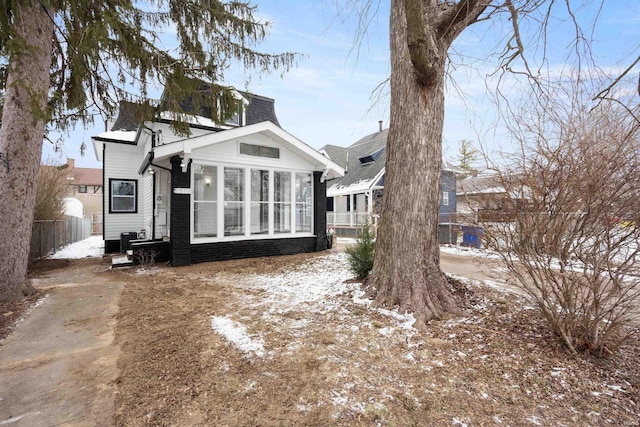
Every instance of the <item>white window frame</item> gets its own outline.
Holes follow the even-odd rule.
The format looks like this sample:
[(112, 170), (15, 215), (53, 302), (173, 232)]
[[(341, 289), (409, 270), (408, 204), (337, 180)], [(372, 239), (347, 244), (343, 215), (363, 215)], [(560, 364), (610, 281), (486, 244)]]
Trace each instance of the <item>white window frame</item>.
[(442, 202), (443, 206), (448, 206), (449, 204), (449, 192), (447, 191), (442, 192), (443, 196)]
[[(254, 164), (250, 165), (244, 164), (212, 162), (203, 160), (194, 160), (191, 170), (191, 182), (193, 187), (195, 166), (199, 165), (208, 166), (215, 166), (217, 171), (217, 189), (219, 202), (217, 208), (217, 237), (194, 237), (194, 194), (191, 190), (190, 203), (190, 240), (192, 244), (246, 240), (256, 240), (301, 237), (311, 237), (315, 235), (314, 224), (315, 205), (313, 196), (315, 189), (313, 171), (306, 170), (292, 169)], [(224, 168), (239, 168), (244, 169), (244, 219), (245, 223), (243, 235), (224, 236), (224, 201), (220, 201), (220, 197), (224, 195)], [(269, 221), (267, 234), (251, 234), (250, 218), (251, 212), (251, 169), (269, 170), (269, 182), (268, 211)], [(290, 201), (291, 207), (290, 224), (290, 232), (284, 233), (275, 233), (274, 224), (275, 172), (288, 172), (291, 177)], [(311, 175), (311, 231), (296, 232), (296, 218), (295, 185), (296, 173)]]

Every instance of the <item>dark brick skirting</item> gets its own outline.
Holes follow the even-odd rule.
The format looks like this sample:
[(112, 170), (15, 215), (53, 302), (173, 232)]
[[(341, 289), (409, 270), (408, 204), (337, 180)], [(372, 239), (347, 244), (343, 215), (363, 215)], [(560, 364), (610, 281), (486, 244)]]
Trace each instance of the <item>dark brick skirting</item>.
[(316, 237), (295, 238), (271, 239), (251, 240), (197, 244), (191, 245), (191, 263), (197, 263), (223, 260), (285, 255), (301, 253), (315, 252), (317, 243)]

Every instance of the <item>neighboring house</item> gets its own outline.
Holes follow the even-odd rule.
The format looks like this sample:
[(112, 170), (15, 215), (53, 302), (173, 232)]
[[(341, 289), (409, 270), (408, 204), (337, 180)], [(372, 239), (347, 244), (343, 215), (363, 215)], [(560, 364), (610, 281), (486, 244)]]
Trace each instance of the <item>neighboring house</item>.
[(466, 224), (476, 224), (484, 222), (501, 222), (513, 220), (513, 208), (512, 203), (508, 197), (506, 192), (497, 175), (484, 175), (472, 176), (463, 180), (459, 180), (457, 184), (457, 209), (459, 222)]
[(67, 167), (66, 172), (68, 184), (68, 196), (78, 199), (83, 205), (84, 216), (91, 218), (92, 228), (92, 234), (102, 234), (102, 208), (103, 190), (102, 169), (94, 168), (76, 168), (74, 159), (67, 158)]
[[(384, 190), (384, 178), (388, 129), (381, 129), (377, 132), (367, 135), (348, 147), (326, 145), (320, 151), (345, 169), (345, 174), (327, 182), (327, 222), (330, 227), (335, 228), (337, 235), (355, 236), (356, 229), (366, 222), (376, 227)], [(439, 211), (440, 237), (441, 242), (454, 240), (455, 236), (452, 236), (452, 228), (456, 221), (456, 174), (460, 172), (458, 168), (443, 160), (440, 181), (440, 207)]]
[(251, 94), (242, 94), (244, 105), (243, 112), (223, 125), (214, 123), (204, 111), (190, 118), (190, 136), (183, 137), (171, 130), (171, 113), (161, 111), (157, 118), (138, 125), (129, 111), (133, 104), (123, 103), (116, 121), (110, 130), (92, 138), (97, 159), (102, 160), (106, 187), (103, 200), (105, 252), (115, 252), (137, 237), (144, 238), (144, 242), (135, 241), (131, 246), (133, 250), (144, 248), (156, 251), (161, 259), (166, 258), (176, 266), (208, 261), (318, 251), (326, 248), (326, 180), (343, 174), (342, 168), (280, 127), (275, 112), (273, 99)]
[[(88, 219), (92, 225), (91, 234), (102, 234), (102, 202), (103, 196), (102, 169), (92, 168), (76, 168), (74, 159), (68, 158), (66, 163), (58, 166), (42, 165), (41, 168), (54, 168), (64, 173), (67, 185), (66, 195), (69, 200), (64, 202), (70, 206), (74, 216)], [(72, 200), (74, 199), (79, 201), (80, 205)]]

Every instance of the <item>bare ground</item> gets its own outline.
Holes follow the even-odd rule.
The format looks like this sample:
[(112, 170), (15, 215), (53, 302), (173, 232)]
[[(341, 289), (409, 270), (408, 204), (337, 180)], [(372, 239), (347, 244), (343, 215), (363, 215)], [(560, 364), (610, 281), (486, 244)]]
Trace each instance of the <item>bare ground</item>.
[[(421, 334), (409, 328), (393, 313), (371, 309), (356, 298), (359, 284), (348, 284), (346, 293), (334, 295), (317, 302), (288, 300), (254, 284), (257, 276), (324, 271), (342, 267), (325, 253), (201, 264), (182, 268), (156, 268), (145, 272), (135, 269), (105, 271), (128, 283), (122, 294), (115, 339), (122, 349), (118, 367), (115, 425), (317, 426), (506, 425), (637, 425), (640, 418), (640, 330), (632, 331), (633, 339), (609, 360), (570, 356), (550, 334), (529, 302), (521, 296), (481, 286), (471, 285), (471, 303), (461, 317), (431, 323), (428, 334)], [(249, 335), (260, 338), (264, 344), (264, 354), (243, 353), (212, 329), (211, 316), (227, 317), (245, 326)]]

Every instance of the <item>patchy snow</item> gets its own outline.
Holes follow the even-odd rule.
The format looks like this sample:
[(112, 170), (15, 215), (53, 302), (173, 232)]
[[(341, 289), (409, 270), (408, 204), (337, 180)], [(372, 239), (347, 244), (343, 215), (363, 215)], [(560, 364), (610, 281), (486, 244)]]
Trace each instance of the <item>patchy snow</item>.
[(104, 252), (104, 243), (102, 235), (97, 235), (69, 245), (48, 257), (51, 259), (76, 259), (94, 257), (101, 257)]
[(265, 353), (264, 345), (261, 339), (257, 338), (258, 339), (251, 338), (248, 334), (245, 326), (237, 322), (225, 317), (212, 316), (211, 321), (211, 325), (214, 331), (221, 335), (243, 353), (248, 354), (254, 354), (259, 357), (263, 357)]
[(478, 257), (493, 258), (497, 259), (500, 258), (498, 254), (494, 252), (487, 249), (478, 248), (462, 246), (454, 245), (440, 245), (440, 253), (447, 253), (455, 255), (468, 256)]
[(354, 275), (346, 268), (346, 253), (335, 252), (323, 257), (314, 258), (296, 269), (282, 274), (268, 275), (256, 275), (251, 278), (252, 286), (264, 292), (261, 300), (270, 304), (274, 312), (288, 311), (297, 306), (306, 305), (313, 305), (314, 309), (323, 311), (336, 309), (338, 303), (330, 298), (350, 291), (356, 296), (362, 296), (359, 283), (344, 283)]

